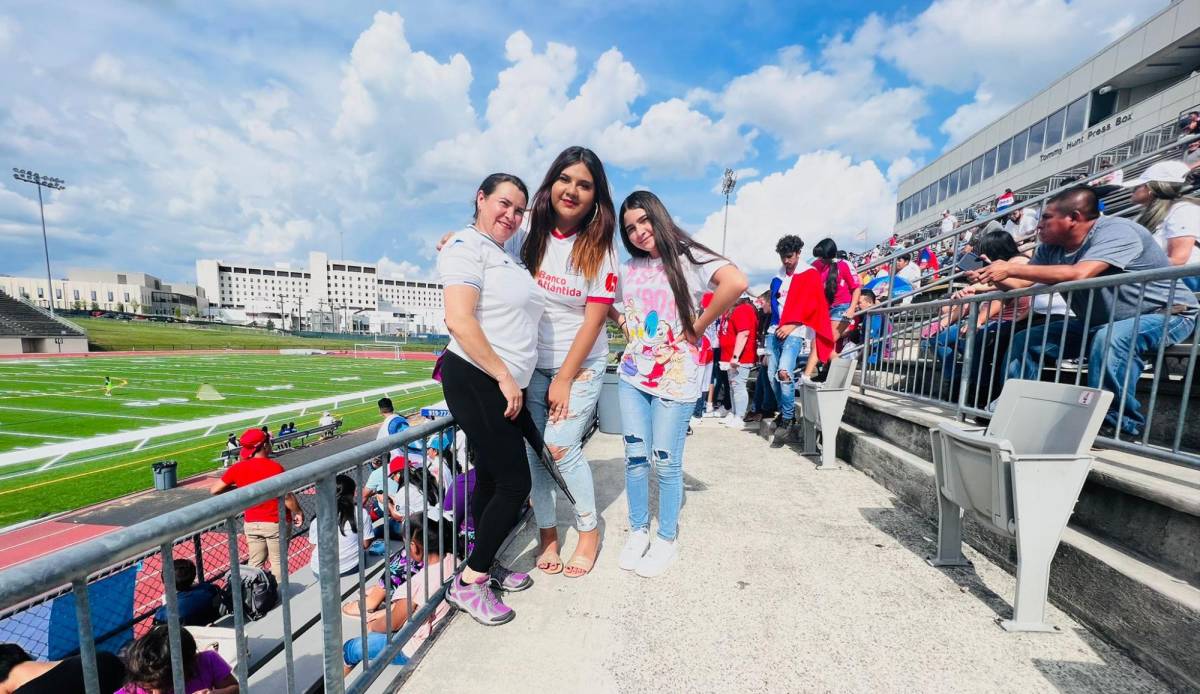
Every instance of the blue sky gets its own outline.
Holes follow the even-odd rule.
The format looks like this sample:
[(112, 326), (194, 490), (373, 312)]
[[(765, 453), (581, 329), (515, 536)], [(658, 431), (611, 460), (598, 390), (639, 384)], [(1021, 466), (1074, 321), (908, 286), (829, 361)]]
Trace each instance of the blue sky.
[[(312, 249), (336, 254), (341, 234), (349, 257), (378, 262), (388, 275), (430, 277), (434, 240), (465, 222), (475, 184), (491, 170), (511, 170), (535, 187), (552, 157), (564, 146), (584, 143), (604, 159), (616, 200), (641, 186), (657, 191), (684, 227), (720, 246), (722, 201), (715, 188), (726, 165), (742, 173), (729, 215), (729, 255), (760, 279), (774, 268), (773, 241), (782, 233), (799, 233), (810, 245), (828, 235), (853, 248), (857, 231), (866, 228), (874, 242), (890, 233), (897, 182), (1165, 5), (1167, 0), (941, 0), (907, 3), (641, 1), (530, 3), (297, 3), (268, 0), (232, 3), (100, 2), (63, 6), (13, 1), (0, 8), (0, 57), (8, 68), (0, 78), (0, 165), (33, 169), (66, 179), (69, 189), (51, 196), (46, 213), (56, 277), (77, 266), (146, 272), (174, 281), (194, 281), (195, 258), (301, 263)], [(0, 273), (38, 275), (43, 271), (36, 194), (7, 176), (0, 185)]]

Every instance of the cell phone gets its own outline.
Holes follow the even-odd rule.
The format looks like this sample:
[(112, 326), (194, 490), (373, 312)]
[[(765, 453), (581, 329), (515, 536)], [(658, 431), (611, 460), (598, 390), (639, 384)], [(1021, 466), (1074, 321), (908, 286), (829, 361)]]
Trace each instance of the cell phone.
[(980, 269), (988, 265), (989, 262), (973, 252), (968, 252), (959, 257), (957, 266), (960, 271), (972, 271)]

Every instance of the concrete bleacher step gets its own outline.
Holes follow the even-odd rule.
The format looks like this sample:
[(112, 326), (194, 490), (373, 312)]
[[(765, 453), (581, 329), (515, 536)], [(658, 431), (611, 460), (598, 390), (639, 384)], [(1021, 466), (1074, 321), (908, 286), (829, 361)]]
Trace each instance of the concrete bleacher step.
[[(1194, 645), (1200, 641), (1200, 588), (1175, 578), (1154, 564), (1079, 527), (1067, 527), (1052, 565), (1050, 583), (1050, 601), (1122, 648), (1143, 665), (1184, 690), (1200, 690), (1200, 662), (1194, 656)], [(884, 436), (844, 423), (837, 439), (838, 458), (865, 473), (929, 519), (932, 533), (936, 533), (937, 510), (932, 462), (922, 457), (921, 448), (890, 441)], [(1015, 543), (983, 530), (968, 518), (966, 540), (973, 547), (1012, 573), (1016, 570)], [(936, 546), (930, 543), (931, 556)]]

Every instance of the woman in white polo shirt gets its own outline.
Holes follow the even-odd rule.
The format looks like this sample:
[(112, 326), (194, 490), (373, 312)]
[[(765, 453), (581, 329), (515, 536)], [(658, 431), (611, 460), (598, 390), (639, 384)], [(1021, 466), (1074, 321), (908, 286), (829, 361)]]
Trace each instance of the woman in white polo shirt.
[(469, 439), (478, 442), (476, 460), (476, 482), (471, 501), (476, 530), (475, 545), (460, 575), (453, 579), (446, 600), (484, 625), (498, 625), (510, 621), (516, 614), (499, 599), (495, 589), (520, 590), (530, 586), (529, 576), (512, 572), (494, 562), (504, 538), (513, 527), (532, 486), (522, 430), (534, 427), (524, 403), (523, 389), (527, 387), (535, 367), (538, 324), (543, 311), (543, 299), (531, 275), (502, 248), (520, 226), (529, 200), (526, 185), (514, 175), (498, 173), (487, 177), (476, 192), (474, 224), (450, 237), (440, 252), (437, 265), (444, 292), (446, 326), (452, 337), (440, 367), (444, 393), (450, 411)]

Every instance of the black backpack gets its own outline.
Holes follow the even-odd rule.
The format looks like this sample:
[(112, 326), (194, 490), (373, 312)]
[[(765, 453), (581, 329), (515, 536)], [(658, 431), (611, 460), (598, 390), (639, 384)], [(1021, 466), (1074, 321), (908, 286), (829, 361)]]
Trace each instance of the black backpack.
[[(245, 617), (251, 620), (259, 620), (279, 603), (278, 585), (274, 575), (259, 568), (243, 565), (239, 566)], [(221, 589), (221, 610), (224, 615), (233, 614), (233, 591), (228, 575), (225, 587)]]

